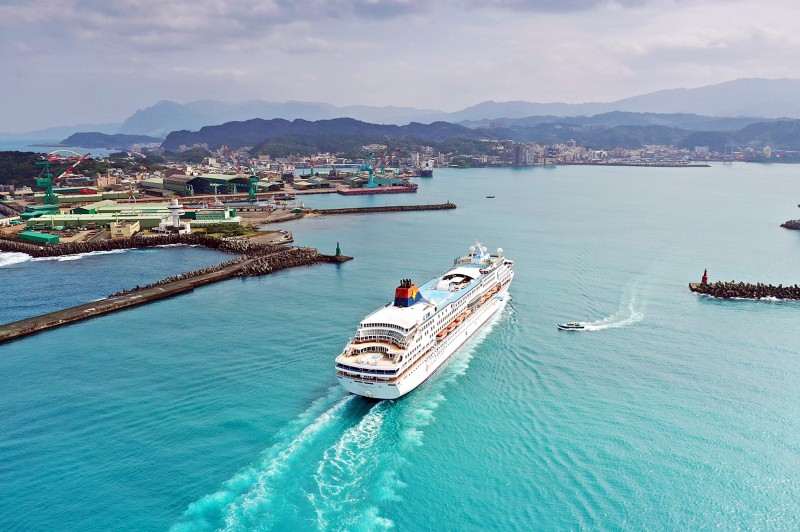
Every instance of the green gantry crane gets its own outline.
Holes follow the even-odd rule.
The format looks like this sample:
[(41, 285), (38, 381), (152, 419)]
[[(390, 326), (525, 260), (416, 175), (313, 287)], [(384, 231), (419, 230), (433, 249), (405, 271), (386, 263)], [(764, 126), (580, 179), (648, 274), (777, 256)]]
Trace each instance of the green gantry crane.
[[(43, 204), (54, 205), (58, 204), (58, 198), (53, 191), (53, 185), (58, 183), (63, 176), (70, 172), (88, 157), (90, 153), (81, 156), (81, 155), (70, 150), (56, 150), (47, 154), (47, 158), (43, 161), (37, 161), (36, 164), (44, 166), (36, 179), (36, 186), (45, 188), (45, 192)], [(59, 152), (67, 152), (79, 157), (75, 163), (61, 173), (57, 177), (53, 178), (50, 168), (51, 164), (63, 162), (63, 159), (56, 154)]]

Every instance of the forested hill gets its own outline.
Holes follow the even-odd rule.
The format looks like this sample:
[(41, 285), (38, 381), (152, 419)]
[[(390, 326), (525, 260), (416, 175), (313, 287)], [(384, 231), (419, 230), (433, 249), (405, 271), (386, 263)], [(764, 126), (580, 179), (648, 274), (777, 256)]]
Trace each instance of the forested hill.
[(79, 132), (71, 135), (59, 143), (64, 146), (77, 146), (89, 149), (95, 148), (118, 149), (127, 149), (136, 144), (159, 143), (163, 140), (162, 138), (140, 135), (135, 135), (115, 134), (111, 135), (97, 132)]
[(239, 122), (229, 122), (221, 125), (204, 127), (195, 133), (186, 130), (171, 132), (162, 144), (164, 149), (175, 150), (184, 145), (207, 144), (209, 149), (217, 149), (224, 145), (233, 148), (257, 145), (274, 137), (323, 136), (329, 135), (354, 136), (373, 139), (411, 137), (424, 141), (442, 141), (453, 138), (475, 139), (485, 136), (484, 132), (445, 122), (435, 122), (431, 124), (411, 123), (404, 126), (377, 124), (372, 124), (349, 118), (340, 118), (331, 120), (309, 121), (298, 119), (291, 121), (280, 119), (265, 120), (255, 119)]
[(35, 176), (41, 168), (35, 165), (37, 161), (41, 160), (41, 154), (30, 152), (6, 151), (0, 151), (0, 185), (29, 186), (33, 185)]
[(635, 149), (647, 145), (670, 145), (683, 148), (706, 145), (715, 151), (723, 151), (726, 145), (761, 147), (770, 146), (774, 149), (800, 149), (800, 120), (781, 120), (753, 123), (739, 129), (728, 128), (714, 131), (656, 125), (617, 125), (597, 123), (594, 119), (585, 124), (575, 119), (569, 121), (500, 127), (469, 128), (445, 122), (435, 122), (429, 125), (414, 123), (404, 126), (371, 124), (351, 119), (346, 118), (313, 122), (303, 120), (259, 119), (205, 127), (196, 132), (180, 131), (170, 133), (162, 145), (165, 149), (176, 150), (182, 145), (189, 146), (205, 144), (212, 150), (225, 145), (231, 148), (254, 146), (253, 152), (281, 156), (292, 153), (302, 155), (324, 151), (337, 153), (357, 151), (359, 146), (376, 143), (413, 149), (422, 142), (441, 149), (443, 143), (462, 141), (466, 148), (481, 139), (532, 142), (548, 145), (563, 143), (573, 140), (579, 145), (597, 149), (612, 149), (617, 147)]

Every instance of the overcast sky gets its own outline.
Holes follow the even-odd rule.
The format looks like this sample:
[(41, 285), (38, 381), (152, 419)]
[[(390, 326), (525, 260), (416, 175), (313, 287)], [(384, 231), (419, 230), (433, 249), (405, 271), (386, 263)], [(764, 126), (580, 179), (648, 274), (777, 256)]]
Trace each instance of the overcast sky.
[(184, 103), (205, 98), (236, 102), (252, 99), (318, 101), (341, 105), (391, 105), (453, 111), (487, 100), (583, 103), (590, 101), (609, 101), (666, 88), (696, 87), (744, 77), (800, 78), (800, 4), (795, 0), (613, 0), (5, 0), (0, 1), (0, 131), (28, 131), (49, 126), (122, 121), (135, 111), (163, 99)]

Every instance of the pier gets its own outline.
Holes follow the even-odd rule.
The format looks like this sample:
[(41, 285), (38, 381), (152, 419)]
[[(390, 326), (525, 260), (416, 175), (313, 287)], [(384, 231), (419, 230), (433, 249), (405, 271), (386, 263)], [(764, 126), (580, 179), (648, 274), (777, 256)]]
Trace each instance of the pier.
[(345, 208), (323, 209), (317, 209), (312, 211), (313, 213), (326, 215), (337, 214), (355, 214), (370, 213), (393, 212), (423, 211), (434, 210), (448, 210), (457, 208), (456, 204), (450, 202), (438, 204), (407, 205), (387, 206), (365, 207)]
[(320, 254), (315, 248), (295, 247), (251, 243), (244, 241), (229, 241), (196, 235), (167, 235), (160, 237), (46, 246), (40, 246), (0, 239), (0, 250), (29, 253), (39, 257), (108, 250), (108, 246), (115, 245), (111, 249), (127, 249), (157, 245), (180, 244), (204, 245), (210, 248), (242, 255), (219, 265), (171, 277), (146, 286), (125, 290), (101, 300), (6, 324), (0, 326), (0, 344), (46, 330), (192, 291), (197, 287), (236, 277), (264, 275), (285, 269), (321, 263), (343, 263), (353, 258), (341, 254), (331, 255)]

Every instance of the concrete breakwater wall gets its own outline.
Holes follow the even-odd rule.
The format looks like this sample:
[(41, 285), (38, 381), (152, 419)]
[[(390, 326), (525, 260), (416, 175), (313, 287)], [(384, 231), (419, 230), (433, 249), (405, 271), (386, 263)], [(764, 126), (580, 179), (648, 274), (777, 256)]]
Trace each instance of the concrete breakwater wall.
[[(113, 298), (156, 287), (166, 286), (172, 283), (199, 278), (224, 270), (241, 262), (247, 259), (243, 256), (222, 263), (215, 266), (208, 267), (165, 278), (156, 282), (143, 286), (137, 286), (130, 289), (125, 289), (107, 297)], [(231, 275), (224, 277), (228, 279)]]
[(0, 251), (25, 253), (35, 257), (51, 257), (93, 252), (143, 248), (170, 245), (198, 245), (223, 252), (246, 255), (254, 255), (270, 253), (283, 247), (278, 245), (257, 244), (243, 240), (226, 240), (199, 234), (192, 234), (184, 235), (170, 234), (153, 236), (136, 236), (125, 239), (54, 244), (43, 246), (8, 238), (0, 238)]
[(345, 208), (327, 209), (316, 209), (311, 212), (319, 214), (355, 214), (368, 213), (391, 212), (421, 211), (434, 210), (447, 210), (457, 208), (456, 204), (450, 202), (439, 204), (413, 205), (384, 206), (368, 207)]
[(734, 281), (728, 282), (717, 282), (711, 283), (690, 283), (689, 288), (693, 292), (719, 298), (723, 298), (727, 299), (732, 298), (755, 299), (770, 298), (792, 300), (800, 300), (800, 288), (797, 284), (790, 286), (776, 285), (758, 283), (754, 284)]
[(256, 257), (243, 264), (238, 274), (239, 276), (260, 275), (266, 275), (276, 271), (292, 267), (306, 266), (320, 262), (325, 262), (316, 249), (310, 248), (295, 247), (282, 250), (275, 253)]

